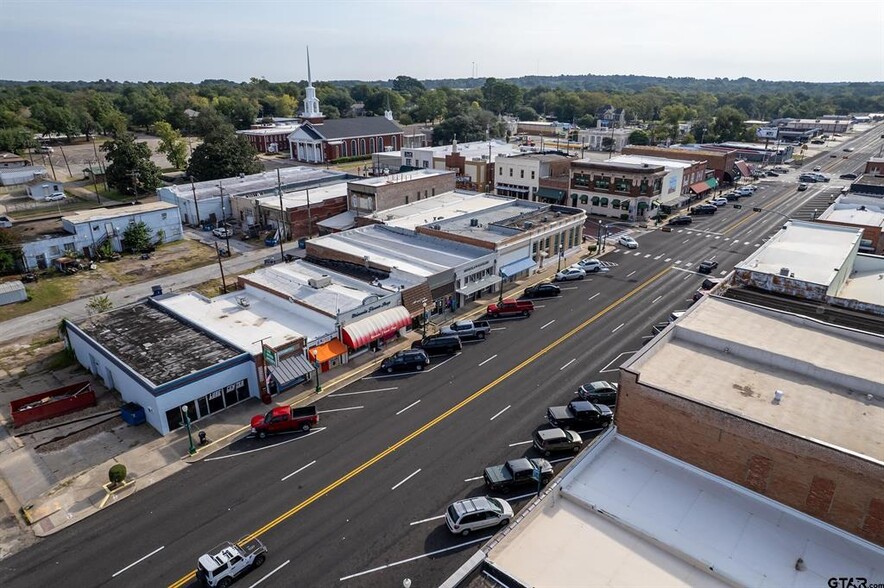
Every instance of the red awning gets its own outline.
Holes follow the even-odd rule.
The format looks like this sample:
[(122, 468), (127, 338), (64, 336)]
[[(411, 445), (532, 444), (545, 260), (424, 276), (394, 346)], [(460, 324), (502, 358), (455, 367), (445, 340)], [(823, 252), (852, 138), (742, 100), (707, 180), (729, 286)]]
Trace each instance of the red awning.
[(342, 355), (348, 351), (347, 347), (337, 339), (332, 339), (331, 341), (313, 348), (309, 350), (309, 354), (313, 360), (318, 361), (322, 363), (326, 362), (335, 357)]
[(382, 311), (376, 314), (343, 326), (343, 340), (351, 349), (357, 349), (377, 339), (385, 337), (411, 324), (412, 320), (408, 311), (402, 305)]
[(702, 194), (712, 189), (707, 182), (703, 181), (704, 182), (699, 182), (691, 185), (690, 190), (696, 194)]
[(751, 177), (751, 171), (748, 165), (745, 161), (739, 160), (735, 162), (735, 165), (740, 172), (743, 177)]

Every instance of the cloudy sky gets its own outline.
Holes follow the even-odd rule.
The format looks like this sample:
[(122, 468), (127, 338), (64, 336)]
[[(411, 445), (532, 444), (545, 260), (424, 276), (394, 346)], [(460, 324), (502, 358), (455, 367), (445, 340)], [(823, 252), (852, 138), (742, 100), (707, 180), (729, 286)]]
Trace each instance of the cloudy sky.
[(619, 74), (819, 81), (884, 81), (884, 2), (872, 0), (817, 1), (755, 0), (643, 0), (543, 2), (493, 0), (329, 1), (61, 0), (0, 0), (0, 80), (113, 80), (195, 81), (218, 78), (240, 81), (259, 76), (272, 81), (305, 80), (305, 45), (310, 45), (314, 79), (380, 80), (406, 75), (422, 79), (470, 77), (577, 74)]

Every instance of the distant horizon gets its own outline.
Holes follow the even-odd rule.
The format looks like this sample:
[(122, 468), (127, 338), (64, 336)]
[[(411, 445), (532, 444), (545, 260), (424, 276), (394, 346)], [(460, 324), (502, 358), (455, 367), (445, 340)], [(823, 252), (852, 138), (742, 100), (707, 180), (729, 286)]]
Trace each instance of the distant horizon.
[(563, 0), (449, 0), (445, 3), (413, 2), (402, 0), (343, 0), (320, 2), (309, 0), (227, 0), (222, 2), (155, 0), (112, 2), (104, 0), (4, 0), (0, 32), (0, 52), (5, 56), (3, 77), (16, 82), (102, 80), (137, 82), (194, 83), (218, 78), (241, 84), (251, 78), (290, 81), (306, 80), (306, 48), (309, 44), (314, 80), (380, 82), (404, 75), (423, 80), (510, 79), (525, 76), (586, 75), (549, 72), (594, 71), (598, 74), (705, 79), (723, 78), (818, 83), (870, 83), (884, 80), (884, 3), (872, 0), (804, 0), (745, 0), (737, 6), (727, 0), (597, 0), (591, 3)]

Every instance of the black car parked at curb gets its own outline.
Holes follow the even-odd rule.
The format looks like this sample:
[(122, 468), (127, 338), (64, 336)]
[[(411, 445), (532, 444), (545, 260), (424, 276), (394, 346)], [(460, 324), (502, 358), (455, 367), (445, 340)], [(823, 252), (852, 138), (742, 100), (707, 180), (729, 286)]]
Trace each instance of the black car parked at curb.
[(397, 352), (396, 354), (383, 360), (380, 367), (384, 371), (391, 374), (395, 371), (401, 371), (410, 370), (421, 371), (430, 364), (429, 357), (425, 351), (417, 349), (418, 350), (405, 350)]
[(412, 343), (411, 348), (413, 350), (419, 349), (424, 351), (428, 355), (437, 355), (454, 354), (462, 350), (462, 343), (459, 337), (451, 335), (438, 335), (428, 337)]

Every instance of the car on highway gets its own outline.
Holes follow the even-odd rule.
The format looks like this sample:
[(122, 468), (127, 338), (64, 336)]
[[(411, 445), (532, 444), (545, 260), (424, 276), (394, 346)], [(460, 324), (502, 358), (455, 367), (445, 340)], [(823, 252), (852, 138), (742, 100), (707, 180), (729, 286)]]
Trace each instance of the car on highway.
[(699, 264), (698, 271), (701, 273), (708, 274), (718, 267), (718, 262), (711, 260), (704, 260)]
[(559, 452), (579, 452), (583, 441), (578, 432), (557, 428), (537, 429), (533, 435), (533, 446), (546, 457), (552, 453)]
[(797, 191), (806, 191), (808, 188), (808, 184), (803, 182), (801, 184), (800, 182), (797, 188)]
[(45, 201), (62, 201), (66, 199), (66, 195), (60, 192), (55, 192), (45, 197)]
[(851, 152), (855, 151), (855, 149), (851, 147), (847, 147), (849, 148), (844, 148), (843, 151), (847, 152)]
[(821, 166), (814, 166), (813, 169), (814, 172), (820, 172), (821, 170)]
[(623, 246), (630, 249), (634, 248), (638, 248), (638, 244), (636, 240), (629, 236), (622, 236), (618, 238), (618, 243)]
[(814, 173), (811, 174), (816, 178), (816, 181), (821, 182), (829, 182), (830, 178), (824, 174), (814, 172)]
[(550, 283), (540, 283), (526, 288), (523, 295), (528, 298), (539, 298), (556, 297), (560, 295), (561, 289), (557, 285)]
[(813, 173), (804, 173), (799, 176), (799, 181), (804, 182), (815, 183), (819, 181), (817, 175)]
[(618, 389), (618, 385), (605, 381), (593, 381), (580, 386), (577, 391), (577, 395), (584, 400), (588, 400), (594, 403), (601, 404), (608, 406), (614, 406), (616, 403)]
[(719, 197), (711, 200), (710, 203), (714, 205), (719, 207), (726, 206), (728, 202), (726, 198)]
[(513, 509), (506, 500), (485, 496), (480, 496), (457, 501), (448, 506), (445, 517), (448, 529), (453, 533), (465, 536), (474, 531), (492, 527), (502, 527), (508, 525), (513, 516)]
[(602, 267), (602, 263), (598, 259), (592, 258), (584, 258), (573, 265), (572, 267), (578, 267), (582, 269), (588, 273), (592, 273), (601, 271)]
[(673, 226), (687, 225), (692, 224), (693, 219), (689, 216), (684, 215), (680, 215), (672, 218), (666, 224)]
[(266, 559), (267, 548), (258, 538), (242, 543), (224, 542), (198, 558), (196, 577), (198, 584), (203, 586), (225, 588), (229, 587), (237, 578), (262, 565)]
[(583, 280), (586, 276), (586, 271), (578, 267), (569, 267), (556, 273), (554, 277), (554, 281), (562, 281)]
[(853, 180), (857, 178), (857, 174), (853, 173), (844, 173), (846, 174), (841, 174), (838, 178), (843, 179)]
[(462, 351), (462, 343), (460, 337), (453, 335), (436, 335), (434, 336), (426, 337), (420, 340), (412, 343), (411, 349), (420, 349), (429, 355), (452, 355)]
[(414, 350), (403, 350), (396, 353), (392, 356), (384, 359), (381, 364), (380, 369), (389, 373), (396, 371), (421, 371), (431, 363), (427, 353), (419, 349)]
[(212, 234), (219, 238), (228, 238), (233, 236), (233, 231), (226, 227), (220, 227), (213, 229)]

